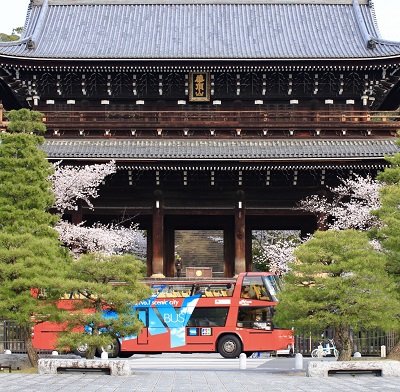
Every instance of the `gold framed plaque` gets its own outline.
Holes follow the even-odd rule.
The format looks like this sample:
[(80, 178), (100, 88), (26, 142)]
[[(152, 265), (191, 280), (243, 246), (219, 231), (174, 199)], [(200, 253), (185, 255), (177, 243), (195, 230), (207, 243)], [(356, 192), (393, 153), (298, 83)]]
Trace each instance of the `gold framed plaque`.
[(191, 72), (189, 75), (189, 101), (194, 102), (201, 102), (210, 101), (210, 74), (207, 72)]

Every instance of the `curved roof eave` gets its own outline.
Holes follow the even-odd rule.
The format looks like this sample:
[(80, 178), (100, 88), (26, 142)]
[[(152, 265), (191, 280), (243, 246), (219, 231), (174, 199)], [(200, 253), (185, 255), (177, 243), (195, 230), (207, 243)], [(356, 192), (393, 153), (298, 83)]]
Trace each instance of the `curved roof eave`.
[(56, 58), (32, 57), (5, 55), (0, 53), (0, 59), (4, 58), (12, 60), (23, 60), (31, 62), (33, 61), (56, 62), (60, 62), (64, 63), (73, 61), (76, 62), (99, 62), (103, 63), (108, 62), (144, 62), (202, 62), (206, 61), (219, 62), (251, 62), (271, 62), (275, 63), (280, 62), (294, 62), (298, 63), (303, 62), (328, 62), (333, 63), (358, 61), (356, 62), (369, 61), (367, 62), (375, 61), (392, 60), (397, 59), (400, 63), (400, 53), (392, 56), (367, 57), (361, 58), (328, 58), (330, 57), (322, 58), (195, 58), (133, 58)]

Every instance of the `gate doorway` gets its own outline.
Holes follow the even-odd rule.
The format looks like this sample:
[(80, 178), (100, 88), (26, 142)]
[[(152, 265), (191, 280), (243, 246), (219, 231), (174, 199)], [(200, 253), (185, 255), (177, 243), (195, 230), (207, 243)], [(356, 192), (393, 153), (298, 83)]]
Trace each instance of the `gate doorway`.
[(235, 263), (234, 222), (234, 218), (230, 216), (183, 216), (172, 215), (165, 216), (163, 237), (164, 241), (163, 253), (164, 265), (164, 275), (167, 277), (176, 277), (175, 260), (176, 252), (181, 256), (183, 264), (181, 274), (182, 278), (186, 276), (186, 268), (192, 267), (197, 268), (212, 268), (212, 277), (232, 277), (234, 274)]
[(182, 277), (192, 277), (194, 272), (198, 276), (201, 272), (203, 277), (224, 277), (224, 235), (222, 230), (175, 230), (175, 254), (182, 258)]

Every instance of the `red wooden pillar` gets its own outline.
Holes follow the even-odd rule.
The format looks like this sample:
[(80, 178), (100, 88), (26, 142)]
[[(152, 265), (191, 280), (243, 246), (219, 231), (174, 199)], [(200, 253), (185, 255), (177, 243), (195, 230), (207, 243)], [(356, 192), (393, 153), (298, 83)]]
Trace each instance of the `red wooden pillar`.
[(324, 231), (328, 230), (327, 219), (327, 217), (325, 213), (318, 213), (317, 216), (317, 230)]
[(78, 224), (82, 223), (83, 219), (82, 205), (81, 201), (78, 201), (77, 204), (77, 209), (72, 211), (71, 217), (72, 223), (75, 225), (80, 225)]
[(246, 272), (251, 272), (253, 268), (252, 259), (252, 232), (251, 228), (247, 225), (246, 224), (245, 233), (245, 238), (246, 244), (245, 242), (246, 254)]
[(236, 275), (242, 272), (246, 272), (246, 250), (245, 219), (245, 213), (243, 199), (239, 199), (235, 208), (235, 275)]
[(154, 202), (154, 208), (152, 220), (152, 273), (151, 277), (164, 277), (164, 262), (163, 258), (164, 252), (163, 253), (164, 233), (164, 212), (163, 212), (161, 195), (156, 194)]
[[(321, 231), (325, 231), (328, 230), (328, 220), (327, 222), (328, 217), (326, 213), (322, 212), (318, 213), (317, 214), (317, 230)], [(325, 190), (321, 190), (323, 191), (318, 192), (318, 196), (327, 198), (329, 197), (329, 193)]]
[(233, 220), (229, 219), (229, 221), (225, 222), (224, 229), (224, 277), (230, 277), (234, 276), (234, 272), (235, 268), (234, 266), (235, 254), (235, 245), (234, 224)]
[(175, 277), (175, 229), (172, 225), (171, 219), (164, 220), (164, 247), (163, 251), (164, 257), (164, 269), (166, 277)]

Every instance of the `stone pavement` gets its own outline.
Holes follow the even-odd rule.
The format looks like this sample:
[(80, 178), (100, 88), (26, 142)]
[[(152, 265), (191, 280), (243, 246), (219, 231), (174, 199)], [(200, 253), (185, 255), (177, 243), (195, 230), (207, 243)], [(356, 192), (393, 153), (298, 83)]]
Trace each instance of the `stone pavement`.
[(306, 377), (304, 372), (279, 371), (262, 368), (255, 370), (165, 370), (133, 371), (131, 376), (123, 377), (117, 377), (95, 374), (65, 374), (49, 375), (6, 373), (0, 373), (0, 390), (9, 392), (18, 391), (30, 392), (41, 391), (51, 392), (55, 391), (72, 392), (80, 391), (85, 392), (99, 391), (104, 392), (118, 391), (163, 392), (169, 391), (178, 392), (257, 392), (261, 391), (278, 392), (304, 391), (309, 392), (350, 392), (383, 391), (388, 392), (400, 390), (400, 378), (363, 376), (357, 376), (353, 378), (349, 376), (344, 377), (312, 378)]

